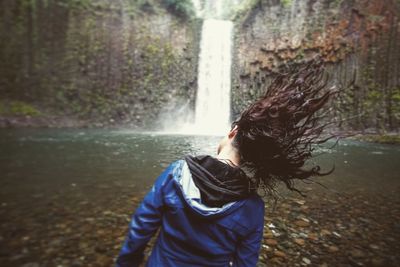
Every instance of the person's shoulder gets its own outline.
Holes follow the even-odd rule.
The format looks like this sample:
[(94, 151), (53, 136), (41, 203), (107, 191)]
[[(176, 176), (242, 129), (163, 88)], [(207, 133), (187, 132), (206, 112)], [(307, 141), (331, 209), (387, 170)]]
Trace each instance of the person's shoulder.
[(256, 194), (252, 194), (245, 200), (241, 210), (242, 210), (243, 216), (253, 221), (263, 221), (264, 216), (265, 204), (265, 203), (260, 196)]
[(174, 161), (167, 166), (164, 170), (161, 175), (166, 175), (175, 174), (175, 173), (180, 171), (181, 170), (184, 163), (184, 160), (180, 159), (175, 161)]
[(245, 200), (246, 204), (246, 205), (251, 206), (258, 209), (262, 208), (263, 209), (265, 205), (264, 201), (262, 199), (258, 194), (254, 193), (253, 193)]
[(183, 161), (181, 160), (176, 160), (168, 165), (158, 177), (155, 183), (155, 186), (161, 188), (159, 187), (164, 187), (165, 185), (173, 180), (173, 178), (177, 176), (181, 171), (183, 165)]

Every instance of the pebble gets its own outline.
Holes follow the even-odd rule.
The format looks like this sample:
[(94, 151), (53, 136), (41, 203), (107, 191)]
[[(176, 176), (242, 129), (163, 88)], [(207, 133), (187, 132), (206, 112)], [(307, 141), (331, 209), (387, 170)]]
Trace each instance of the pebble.
[(295, 224), (300, 227), (305, 227), (309, 226), (310, 223), (308, 221), (302, 220), (298, 220), (294, 222), (296, 223)]
[(365, 253), (359, 249), (353, 249), (350, 251), (350, 255), (355, 258), (360, 258), (365, 257)]
[(335, 253), (339, 251), (339, 248), (335, 246), (329, 246), (328, 250), (330, 251), (328, 252)]
[(378, 246), (374, 244), (370, 244), (369, 247), (374, 250), (379, 250), (379, 246)]
[(320, 232), (320, 234), (324, 236), (325, 235), (331, 235), (331, 232), (325, 229), (322, 229)]
[(332, 232), (333, 235), (339, 238), (341, 238), (341, 235), (340, 234), (336, 232)]
[(318, 239), (318, 235), (315, 233), (310, 233), (307, 235), (307, 239), (308, 238), (313, 241), (319, 240)]
[(306, 240), (297, 238), (295, 240), (294, 238), (294, 242), (298, 245), (303, 246), (305, 245), (305, 241)]
[(282, 259), (284, 258), (278, 257), (274, 257), (268, 262), (274, 263), (279, 266), (283, 264)]
[(267, 232), (269, 233), (264, 233), (263, 237), (265, 238), (263, 239), (269, 239), (274, 237), (273, 233), (271, 232)]
[(299, 205), (304, 205), (306, 201), (304, 200), (294, 199), (293, 202), (297, 203)]
[(302, 260), (303, 263), (307, 265), (310, 265), (311, 264), (311, 260), (307, 258), (303, 257)]
[(371, 265), (374, 266), (382, 266), (386, 265), (384, 263), (384, 259), (380, 258), (373, 258), (371, 261)]
[(276, 241), (278, 240), (272, 239), (268, 239), (264, 242), (268, 245), (271, 246), (276, 246), (278, 242)]
[(275, 250), (274, 252), (274, 256), (284, 258), (286, 257), (286, 254), (283, 252), (279, 250)]

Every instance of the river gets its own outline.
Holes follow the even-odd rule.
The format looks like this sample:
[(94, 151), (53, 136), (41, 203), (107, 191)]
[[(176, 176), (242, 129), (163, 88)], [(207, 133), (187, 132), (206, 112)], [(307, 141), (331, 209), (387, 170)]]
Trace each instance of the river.
[[(130, 216), (159, 173), (170, 163), (188, 154), (215, 154), (220, 137), (177, 135), (166, 135), (154, 133), (138, 133), (127, 130), (0, 129), (0, 166), (1, 170), (0, 189), (1, 214), (0, 237), (0, 265), (32, 267), (45, 266), (111, 266), (125, 235)], [(362, 266), (394, 266), (399, 264), (400, 216), (400, 147), (343, 140), (332, 149), (328, 149), (329, 145), (318, 149), (315, 161), (325, 169), (335, 166), (334, 173), (326, 177), (315, 179), (316, 183), (298, 183), (299, 187), (307, 194), (306, 199), (280, 188), (281, 199), (275, 205), (268, 201), (266, 212), (266, 227), (259, 266), (269, 263), (273, 266), (290, 265)]]

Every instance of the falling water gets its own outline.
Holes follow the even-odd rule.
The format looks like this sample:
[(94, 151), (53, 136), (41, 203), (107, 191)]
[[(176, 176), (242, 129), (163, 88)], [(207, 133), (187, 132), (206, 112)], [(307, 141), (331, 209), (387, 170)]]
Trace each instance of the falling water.
[[(187, 106), (182, 106), (182, 110), (177, 110), (168, 121), (168, 125), (163, 133), (199, 134), (214, 135), (225, 135), (229, 129), (230, 124), (231, 80), (231, 59), (233, 23), (230, 21), (221, 19), (224, 10), (221, 1), (210, 1), (202, 2), (197, 0), (193, 0), (193, 4), (195, 8), (198, 17), (204, 19), (202, 28), (199, 59), (198, 74), (198, 86), (195, 104), (195, 113), (193, 117)], [(183, 110), (185, 114), (181, 114)]]
[(212, 133), (223, 133), (229, 128), (230, 114), (230, 99), (231, 77), (231, 44), (233, 23), (229, 21), (217, 20), (213, 19), (209, 19), (204, 21), (202, 30), (202, 34), (200, 46), (200, 55), (198, 77), (198, 89), (196, 98), (195, 119), (195, 128), (201, 132)]

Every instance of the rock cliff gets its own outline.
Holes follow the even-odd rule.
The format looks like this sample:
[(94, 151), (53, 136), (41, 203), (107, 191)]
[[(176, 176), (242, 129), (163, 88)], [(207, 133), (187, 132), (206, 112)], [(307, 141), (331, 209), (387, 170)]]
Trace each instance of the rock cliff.
[[(193, 99), (196, 86), (196, 75), (200, 22), (185, 14), (184, 6), (165, 5), (165, 1), (151, 0), (132, 1), (78, 0), (18, 0), (5, 0), (0, 2), (0, 90), (0, 115), (13, 118), (22, 115), (52, 117), (48, 122), (57, 125), (64, 125), (55, 118), (62, 116), (83, 121), (83, 125), (100, 126), (110, 125), (135, 126), (140, 127), (153, 126), (158, 114), (164, 109)], [(25, 108), (16, 110), (14, 106)], [(36, 112), (25, 112), (32, 109)]]
[(343, 89), (341, 93), (334, 103), (330, 118), (337, 117), (341, 129), (350, 130), (365, 131), (369, 129), (375, 130), (390, 131), (398, 129), (400, 124), (400, 46), (399, 3), (391, 0), (353, 0), (349, 1), (313, 0), (256, 0), (247, 12), (236, 18), (236, 33), (234, 61), (233, 96), (234, 117), (255, 98), (260, 95), (276, 74), (287, 66), (303, 62), (318, 55), (327, 63), (330, 83)]

